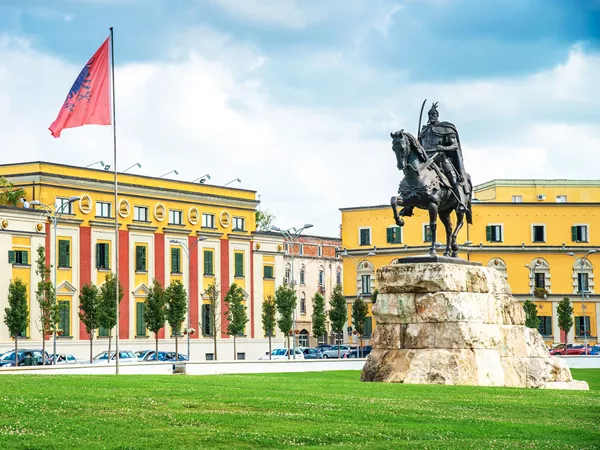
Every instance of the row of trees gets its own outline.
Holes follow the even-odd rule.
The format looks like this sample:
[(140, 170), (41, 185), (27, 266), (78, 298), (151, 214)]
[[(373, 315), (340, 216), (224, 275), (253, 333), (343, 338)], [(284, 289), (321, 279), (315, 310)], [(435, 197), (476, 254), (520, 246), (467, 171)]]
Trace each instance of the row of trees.
[[(573, 313), (574, 311), (569, 298), (565, 297), (557, 305), (558, 326), (567, 335), (573, 326)], [(540, 320), (538, 317), (538, 306), (530, 300), (526, 300), (523, 305), (525, 313), (525, 325), (530, 328), (538, 329), (540, 324)]]

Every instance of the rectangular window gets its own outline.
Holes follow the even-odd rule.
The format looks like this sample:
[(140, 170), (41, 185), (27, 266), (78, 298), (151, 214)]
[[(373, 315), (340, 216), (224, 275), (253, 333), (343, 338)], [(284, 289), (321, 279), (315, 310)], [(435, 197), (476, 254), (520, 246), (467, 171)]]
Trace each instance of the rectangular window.
[(589, 292), (588, 275), (588, 273), (579, 273), (577, 274), (578, 282), (578, 292)]
[(59, 327), (62, 331), (62, 336), (71, 336), (70, 331), (70, 301), (58, 301), (59, 311)]
[(244, 277), (244, 254), (240, 252), (236, 252), (235, 255), (235, 263), (234, 276), (237, 277)]
[(305, 285), (305, 276), (306, 272), (304, 266), (302, 266), (300, 272), (300, 283), (301, 285)]
[(534, 274), (535, 280), (535, 288), (541, 288), (545, 289), (545, 273), (536, 273)]
[(208, 304), (202, 304), (202, 332), (203, 336), (213, 336), (213, 324), (212, 305)]
[(136, 261), (135, 270), (139, 272), (146, 272), (147, 270), (147, 258), (146, 254), (147, 250), (146, 246), (137, 246), (135, 247), (136, 253)]
[(100, 201), (96, 202), (96, 217), (110, 218), (111, 216), (111, 203), (105, 202), (98, 202)]
[(145, 310), (146, 306), (144, 302), (136, 302), (136, 336), (147, 336), (145, 316)]
[(205, 357), (206, 361), (213, 361), (214, 359), (214, 353), (205, 353)]
[(319, 245), (318, 248), (318, 256), (321, 257), (322, 257), (323, 251), (323, 249), (321, 245)]
[(110, 269), (109, 262), (109, 243), (96, 243), (96, 269)]
[(550, 336), (553, 334), (552, 329), (552, 321), (550, 316), (537, 316), (540, 321), (538, 330), (541, 335), (544, 336)]
[(534, 225), (532, 228), (532, 235), (533, 233), (532, 240), (534, 242), (545, 242), (545, 225)]
[(109, 337), (109, 330), (101, 326), (100, 326), (98, 330), (98, 337)]
[(366, 318), (365, 316), (364, 328), (363, 337), (371, 337), (372, 333), (372, 318), (371, 316), (367, 316)]
[(205, 228), (215, 228), (215, 218), (214, 214), (210, 214), (204, 213), (202, 215), (202, 227)]
[(169, 224), (172, 225), (182, 225), (182, 220), (183, 214), (181, 210), (169, 210)]
[(319, 271), (318, 282), (319, 286), (324, 286), (324, 271), (322, 270)]
[(304, 246), (305, 245), (301, 244), (299, 246), (299, 255), (304, 255)]
[(360, 245), (371, 245), (371, 230), (368, 228), (363, 228), (359, 230), (360, 234)]
[(57, 196), (55, 204), (56, 210), (57, 213), (68, 214), (72, 214), (72, 202), (70, 202), (68, 198), (64, 198), (58, 197)]
[(178, 274), (182, 273), (181, 272), (181, 249), (179, 248), (171, 248), (171, 273)]
[(71, 267), (70, 252), (70, 240), (63, 240), (59, 239), (58, 243), (59, 251), (59, 258), (58, 267)]
[(342, 283), (342, 279), (341, 281), (342, 275), (342, 274), (341, 270), (337, 270), (336, 275), (336, 283), (337, 285), (341, 285)]
[(432, 242), (432, 236), (431, 229), (429, 224), (424, 224), (423, 227), (423, 241), (426, 242)]
[(245, 360), (245, 353), (242, 353), (238, 352), (237, 355), (237, 360)]
[(371, 293), (370, 292), (371, 279), (370, 275), (362, 275), (361, 280), (361, 286), (362, 284), (361, 290), (362, 294), (366, 295)]
[(557, 195), (556, 198), (556, 202), (559, 203), (566, 203), (567, 201), (567, 195)]
[(204, 250), (203, 254), (204, 258), (204, 275), (214, 275), (213, 260), (213, 252), (209, 250)]
[(585, 316), (585, 329), (584, 326), (584, 317), (582, 316), (576, 316), (575, 319), (576, 331), (575, 329), (576, 336), (584, 336), (584, 330), (586, 336), (591, 336), (590, 329), (590, 316)]
[(148, 208), (143, 206), (134, 206), (134, 221), (148, 222)]
[(29, 263), (28, 258), (28, 251), (22, 250), (9, 250), (8, 254), (9, 264), (26, 265), (30, 264)]
[(575, 242), (588, 242), (588, 229), (587, 225), (577, 225), (571, 227), (572, 237), (572, 241)]
[(500, 225), (489, 225), (487, 226), (486, 227), (486, 240), (489, 242), (502, 242), (502, 226)]
[(386, 231), (386, 238), (387, 243), (395, 244), (402, 243), (402, 240), (401, 227), (395, 226), (391, 226), (393, 227), (388, 227)]
[(300, 313), (301, 315), (305, 315), (306, 313), (306, 299), (304, 295), (305, 294), (303, 294), (300, 299)]
[(233, 231), (244, 231), (245, 229), (245, 218), (241, 217), (234, 217), (233, 220)]
[(264, 274), (263, 275), (264, 278), (269, 279), (273, 279), (273, 266), (271, 265), (264, 265), (263, 270)]
[(522, 195), (513, 195), (512, 198), (512, 202), (515, 203), (522, 203)]

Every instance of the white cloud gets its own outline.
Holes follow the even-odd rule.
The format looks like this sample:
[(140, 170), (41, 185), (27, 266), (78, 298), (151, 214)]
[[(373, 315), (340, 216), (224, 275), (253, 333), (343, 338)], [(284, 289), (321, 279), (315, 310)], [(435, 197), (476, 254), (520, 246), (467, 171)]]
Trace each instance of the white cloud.
[(305, 27), (317, 17), (310, 15), (309, 9), (302, 8), (298, 4), (296, 0), (247, 0), (243, 1), (231, 0), (213, 0), (211, 1), (230, 14), (240, 19), (247, 21), (298, 29)]

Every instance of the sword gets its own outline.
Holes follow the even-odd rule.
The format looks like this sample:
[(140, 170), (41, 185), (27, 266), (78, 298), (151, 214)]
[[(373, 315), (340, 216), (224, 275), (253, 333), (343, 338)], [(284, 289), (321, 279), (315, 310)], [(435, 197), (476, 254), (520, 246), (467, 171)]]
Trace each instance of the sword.
[(423, 110), (426, 103), (427, 99), (425, 99), (422, 104), (420, 112), (418, 128), (417, 133), (417, 140), (420, 144), (420, 139), (419, 139), (421, 127)]

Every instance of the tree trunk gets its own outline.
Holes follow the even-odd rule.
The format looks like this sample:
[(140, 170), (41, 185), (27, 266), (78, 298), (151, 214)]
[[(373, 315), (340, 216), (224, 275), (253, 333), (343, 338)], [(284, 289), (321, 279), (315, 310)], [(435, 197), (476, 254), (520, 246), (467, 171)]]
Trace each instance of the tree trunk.
[[(177, 363), (178, 361), (178, 337), (179, 331), (177, 331), (175, 335), (175, 354), (176, 352), (175, 359)], [(189, 333), (189, 330), (188, 331)]]
[(15, 344), (15, 367), (18, 367), (18, 336), (16, 335), (14, 336)]
[(287, 341), (287, 346), (288, 360), (291, 359), (290, 348), (289, 333), (288, 331), (286, 339)]
[(234, 334), (233, 338), (233, 342), (234, 356), (234, 360), (237, 360), (236, 343), (236, 337)]
[(158, 332), (156, 332), (155, 335), (155, 359), (158, 363)]
[(214, 352), (213, 359), (216, 360), (217, 360), (217, 338), (216, 331), (215, 329), (213, 338)]
[(269, 341), (269, 359), (272, 359), (272, 354), (271, 356), (272, 349), (271, 336), (272, 332), (269, 332), (269, 337), (268, 335)]
[(42, 363), (44, 367), (46, 364), (46, 353), (45, 349), (46, 345), (46, 335), (43, 331), (42, 336)]
[(357, 357), (362, 357), (362, 334), (359, 338), (359, 348), (357, 350)]
[(340, 341), (339, 336), (339, 332), (337, 335), (337, 339), (336, 339), (338, 342), (338, 359), (340, 359), (341, 355), (341, 348), (339, 342)]
[(112, 331), (109, 335), (109, 342), (107, 358), (107, 362), (110, 363), (111, 359), (111, 351), (112, 335)]
[(90, 364), (92, 364), (93, 356), (93, 329), (92, 332), (90, 334)]

